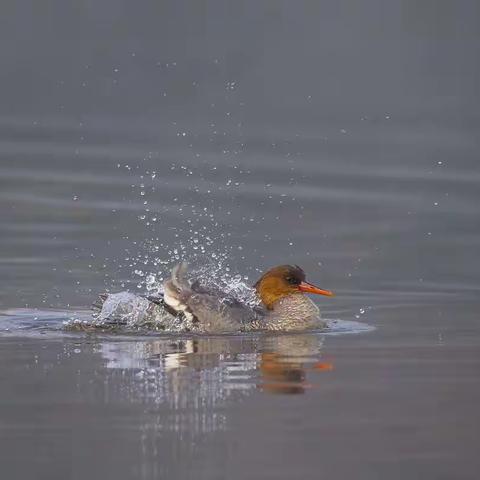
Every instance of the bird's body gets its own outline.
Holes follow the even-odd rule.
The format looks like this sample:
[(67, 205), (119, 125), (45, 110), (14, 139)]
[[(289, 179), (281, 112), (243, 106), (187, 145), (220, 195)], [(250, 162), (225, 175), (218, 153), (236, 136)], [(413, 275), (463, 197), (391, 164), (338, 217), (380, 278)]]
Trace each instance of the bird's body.
[(319, 309), (304, 293), (314, 293), (331, 296), (331, 292), (320, 289), (305, 281), (305, 274), (300, 267), (288, 265), (276, 267), (266, 272), (254, 286), (257, 295), (260, 301), (258, 306), (252, 307), (233, 298), (220, 290), (206, 288), (197, 281), (192, 283), (188, 280), (186, 263), (181, 263), (173, 268), (171, 278), (164, 283), (164, 297), (153, 298), (148, 296), (148, 301), (157, 307), (149, 307), (152, 312), (161, 307), (175, 317), (182, 318), (186, 330), (201, 333), (227, 333), (258, 330), (292, 331), (326, 327), (321, 319)]
[(265, 311), (262, 317), (254, 321), (252, 327), (258, 329), (281, 331), (303, 330), (315, 328), (325, 328), (326, 324), (321, 318), (319, 309), (311, 299), (302, 294), (297, 294), (282, 298), (274, 304), (274, 309)]

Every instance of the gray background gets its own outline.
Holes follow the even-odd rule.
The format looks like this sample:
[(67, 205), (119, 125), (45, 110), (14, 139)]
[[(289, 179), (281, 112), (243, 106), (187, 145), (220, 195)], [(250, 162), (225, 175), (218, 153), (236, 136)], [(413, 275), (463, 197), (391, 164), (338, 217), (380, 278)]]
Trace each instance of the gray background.
[[(319, 352), (271, 345), (205, 345), (173, 373), (166, 366), (191, 347), (131, 338), (124, 353), (114, 340), (81, 336), (23, 338), (15, 325), (1, 337), (0, 459), (5, 478), (244, 478), (355, 478), (473, 479), (478, 476), (479, 258), (479, 27), (480, 3), (473, 1), (320, 1), (22, 2), (5, 0), (0, 8), (0, 309), (22, 308), (58, 309), (87, 308), (102, 289), (145, 291), (145, 274), (153, 273), (160, 279), (179, 257), (232, 275), (238, 273), (252, 281), (268, 266), (289, 262), (304, 266), (310, 280), (337, 293), (336, 299), (319, 299), (327, 318), (360, 319), (378, 328), (373, 333), (326, 338), (321, 352), (336, 368), (327, 373), (308, 367), (319, 359)], [(302, 386), (304, 395), (270, 396), (261, 382), (273, 350), (297, 372), (285, 381)], [(226, 395), (222, 381), (241, 392), (244, 384), (232, 373), (239, 364), (252, 388), (247, 395)], [(154, 396), (138, 374), (150, 367), (161, 386)], [(23, 311), (24, 326), (32, 327), (40, 313)], [(304, 354), (306, 379), (298, 379), (298, 363)]]

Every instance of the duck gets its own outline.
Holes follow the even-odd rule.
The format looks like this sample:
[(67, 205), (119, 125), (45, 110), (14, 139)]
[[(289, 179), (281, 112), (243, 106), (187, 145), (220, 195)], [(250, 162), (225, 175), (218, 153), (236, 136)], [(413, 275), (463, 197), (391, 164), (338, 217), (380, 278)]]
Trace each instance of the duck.
[[(306, 294), (314, 294), (332, 297), (334, 293), (306, 281), (306, 275), (303, 269), (297, 265), (280, 265), (267, 270), (253, 286), (258, 302), (254, 307), (248, 305), (232, 297), (220, 289), (203, 286), (198, 279), (192, 283), (189, 279), (187, 263), (183, 262), (173, 267), (170, 277), (163, 284), (163, 295), (143, 297), (140, 302), (146, 317), (160, 316), (160, 312), (168, 314), (179, 320), (183, 331), (198, 333), (234, 333), (250, 331), (300, 331), (312, 329), (325, 328), (327, 324), (321, 318), (319, 308)], [(101, 302), (104, 306), (109, 295), (101, 295)], [(97, 305), (101, 318), (102, 305)], [(125, 311), (125, 306), (120, 302), (119, 306)]]
[(334, 295), (330, 290), (326, 290), (306, 281), (306, 275), (302, 268), (297, 265), (280, 265), (266, 271), (253, 286), (259, 301), (259, 306), (252, 308), (230, 297), (223, 292), (205, 288), (197, 281), (190, 285), (187, 279), (187, 263), (181, 263), (172, 269), (172, 276), (164, 284), (164, 304), (175, 314), (183, 314), (186, 319), (202, 331), (224, 331), (267, 330), (287, 331), (323, 328), (327, 325), (321, 320), (319, 308), (306, 294), (316, 294), (330, 297)]

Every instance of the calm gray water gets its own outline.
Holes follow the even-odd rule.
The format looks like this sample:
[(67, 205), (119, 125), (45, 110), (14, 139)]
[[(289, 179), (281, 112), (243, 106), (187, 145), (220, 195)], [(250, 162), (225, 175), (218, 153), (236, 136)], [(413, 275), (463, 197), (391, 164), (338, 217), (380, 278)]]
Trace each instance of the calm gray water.
[[(477, 479), (479, 470), (480, 270), (479, 59), (480, 9), (477, 1), (322, 2), (318, 1), (70, 2), (8, 2), (0, 6), (0, 279), (0, 465), (1, 479), (294, 479)], [(101, 290), (145, 292), (153, 277), (161, 279), (178, 257), (254, 281), (265, 268), (288, 261), (303, 266), (310, 280), (337, 293), (334, 299), (317, 299), (326, 317), (351, 327), (343, 334), (253, 335), (227, 337), (123, 336), (52, 332), (46, 327), (83, 314)]]

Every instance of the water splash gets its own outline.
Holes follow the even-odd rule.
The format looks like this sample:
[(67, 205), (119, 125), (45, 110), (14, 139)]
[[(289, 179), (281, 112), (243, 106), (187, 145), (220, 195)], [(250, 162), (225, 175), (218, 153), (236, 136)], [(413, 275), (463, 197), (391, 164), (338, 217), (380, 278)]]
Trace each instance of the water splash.
[[(119, 284), (123, 289), (129, 284), (128, 280), (117, 281), (116, 278), (129, 276), (126, 269), (130, 271), (135, 280), (137, 290), (159, 295), (162, 291), (162, 284), (174, 265), (184, 260), (193, 265), (208, 264), (201, 270), (210, 276), (218, 278), (229, 273), (230, 269), (229, 263), (243, 248), (234, 242), (234, 227), (225, 222), (231, 213), (223, 202), (215, 202), (215, 191), (238, 188), (239, 183), (230, 181), (231, 187), (220, 184), (216, 178), (206, 179), (205, 174), (205, 165), (197, 166), (172, 162), (169, 166), (165, 165), (163, 170), (168, 170), (168, 176), (162, 175), (162, 170), (149, 168), (132, 170), (132, 200), (136, 207), (133, 211), (137, 220), (142, 226), (135, 234), (145, 232), (144, 238), (135, 241), (130, 234), (120, 238), (128, 244), (124, 249), (126, 256), (122, 259), (113, 259), (118, 272), (106, 278), (106, 289), (116, 289)], [(155, 192), (160, 189), (171, 192), (171, 200), (159, 205), (155, 201)], [(145, 159), (150, 164), (153, 160), (158, 161), (157, 154), (150, 152)], [(238, 284), (238, 280), (234, 278), (235, 290), (246, 290)], [(233, 284), (230, 279), (220, 282), (224, 287)], [(187, 192), (180, 199), (178, 195), (179, 188)]]

